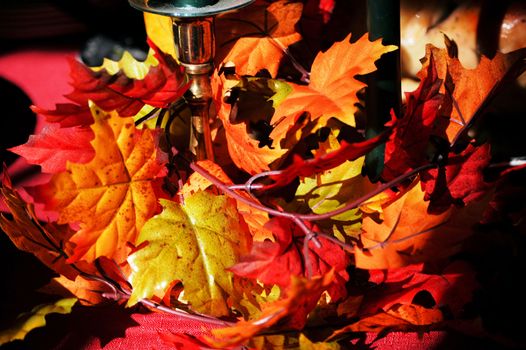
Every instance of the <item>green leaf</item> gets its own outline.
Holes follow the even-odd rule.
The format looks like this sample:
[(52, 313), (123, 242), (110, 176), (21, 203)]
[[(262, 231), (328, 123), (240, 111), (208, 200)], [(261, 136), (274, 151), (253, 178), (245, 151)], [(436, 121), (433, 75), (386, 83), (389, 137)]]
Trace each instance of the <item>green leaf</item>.
[(186, 197), (184, 205), (161, 199), (163, 211), (145, 224), (137, 240), (136, 245), (148, 242), (147, 246), (139, 250), (128, 258), (133, 271), (130, 278), (133, 288), (133, 292), (128, 302), (131, 307), (141, 299), (164, 294), (173, 281), (181, 281), (184, 288), (184, 298), (194, 311), (215, 316), (229, 315), (229, 305), (236, 304), (239, 298), (233, 284), (233, 274), (225, 270), (238, 262), (240, 255), (248, 253), (251, 240), (247, 225), (237, 211), (235, 200), (225, 196), (220, 196), (205, 192), (197, 192), (196, 194)]
[(16, 340), (23, 340), (27, 334), (32, 330), (46, 325), (45, 317), (49, 314), (54, 313), (63, 314), (67, 314), (71, 313), (73, 307), (77, 301), (77, 298), (65, 298), (54, 303), (38, 305), (29, 312), (19, 315), (14, 324), (11, 328), (0, 331), (0, 345)]

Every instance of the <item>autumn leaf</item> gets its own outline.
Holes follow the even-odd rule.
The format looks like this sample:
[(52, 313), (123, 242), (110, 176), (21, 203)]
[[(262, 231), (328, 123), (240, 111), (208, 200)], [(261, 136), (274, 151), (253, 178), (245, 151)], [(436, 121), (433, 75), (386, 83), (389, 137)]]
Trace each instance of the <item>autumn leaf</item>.
[[(329, 169), (315, 176), (307, 177), (302, 179), (296, 190), (295, 200), (306, 205), (313, 213), (322, 214), (338, 209), (346, 202), (363, 195), (365, 191), (373, 187), (367, 183), (367, 178), (361, 176), (361, 174), (364, 158), (362, 157), (354, 161), (348, 161), (331, 169)], [(334, 220), (343, 221), (357, 221), (361, 218), (357, 208), (331, 218)]]
[(472, 300), (474, 291), (478, 286), (474, 270), (467, 263), (460, 261), (450, 263), (441, 271), (424, 272), (424, 264), (409, 265), (405, 267), (385, 270), (369, 270), (370, 277), (369, 281), (376, 284), (364, 298), (360, 312), (363, 315), (374, 314), (381, 310), (387, 311), (396, 304), (409, 305), (415, 303), (415, 297), (424, 293), (431, 297), (426, 302), (434, 304), (427, 306), (440, 307), (456, 316), (461, 312), (466, 304)]
[[(491, 102), (491, 98), (499, 92), (506, 82), (512, 81), (526, 69), (526, 50), (522, 49), (505, 54), (497, 52), (492, 59), (482, 56), (477, 67), (473, 69), (464, 68), (458, 58), (450, 56), (447, 49), (440, 49), (429, 44), (426, 48), (426, 56), (423, 60), (423, 67), (418, 77), (425, 79), (428, 71), (427, 66), (435, 63), (438, 78), (444, 82), (441, 89), (441, 93), (446, 93), (453, 99), (454, 105), (447, 130), (448, 140), (452, 141), (464, 129), (464, 125), (470, 124), (474, 116)], [(433, 60), (429, 59), (432, 54)]]
[(30, 107), (33, 112), (43, 116), (48, 123), (58, 123), (62, 128), (79, 127), (83, 127), (91, 125), (94, 120), (87, 102), (85, 104), (81, 105), (70, 103), (62, 103), (55, 105), (55, 110), (49, 110), (35, 106)]
[(146, 105), (161, 108), (166, 108), (181, 97), (188, 87), (183, 68), (179, 66), (173, 57), (160, 51), (152, 41), (147, 41), (153, 51), (153, 56), (149, 56), (145, 62), (136, 61), (130, 54), (124, 55), (120, 61), (116, 62), (105, 60), (103, 66), (90, 68), (73, 57), (69, 57), (71, 85), (74, 91), (64, 96), (74, 103), (58, 103), (53, 111), (34, 106), (31, 107), (34, 112), (43, 115), (49, 123), (59, 123), (62, 127), (85, 126), (93, 123), (88, 101), (92, 101), (102, 109), (106, 111), (116, 110), (122, 117), (134, 116)]
[(350, 262), (348, 255), (344, 252), (340, 246), (323, 237), (317, 237), (322, 247), (318, 247), (311, 240), (309, 243), (308, 260), (304, 258), (303, 251), (305, 233), (294, 223), (288, 219), (278, 217), (273, 219), (266, 225), (273, 233), (275, 237), (275, 242), (266, 241), (262, 242), (254, 242), (252, 250), (249, 255), (242, 256), (240, 261), (229, 270), (240, 276), (255, 279), (267, 285), (275, 284), (281, 287), (289, 287), (293, 276), (308, 276), (309, 268), (315, 277), (323, 275), (334, 269), (334, 280), (329, 289), (332, 299), (337, 300), (346, 296), (345, 285), (349, 278), (346, 269)]
[(78, 273), (73, 267), (66, 263), (67, 254), (65, 250), (71, 250), (71, 246), (66, 243), (73, 232), (67, 227), (41, 223), (35, 213), (33, 205), (27, 202), (22, 198), (17, 190), (13, 188), (8, 176), (7, 171), (4, 171), (4, 178), (0, 188), (0, 192), (4, 201), (12, 216), (11, 218), (4, 214), (0, 214), (0, 229), (8, 236), (18, 249), (22, 250), (34, 255), (47, 266), (54, 271), (73, 280)]
[(264, 69), (268, 71), (272, 77), (276, 77), (280, 63), (286, 52), (287, 47), (300, 40), (301, 36), (296, 30), (296, 24), (301, 16), (303, 5), (298, 2), (292, 2), (281, 0), (269, 4), (260, 1), (236, 12), (217, 17), (217, 38), (218, 48), (216, 58), (216, 62), (219, 67), (222, 62), (231, 62), (235, 64), (237, 73), (241, 75), (250, 75), (255, 76), (260, 70)]
[[(264, 226), (269, 219), (269, 214), (242, 201), (236, 200), (237, 208), (239, 213), (247, 224), (252, 235), (254, 241), (263, 241), (266, 239), (274, 239), (269, 229)], [(179, 194), (186, 197), (198, 192), (203, 191), (211, 187), (212, 183), (197, 172), (193, 172), (184, 184)], [(203, 160), (196, 163), (212, 175), (227, 185), (233, 185), (232, 181), (219, 165), (210, 160)], [(257, 204), (261, 204), (257, 199), (252, 197), (244, 191), (238, 191), (238, 194), (248, 199)]]
[(41, 166), (43, 172), (50, 173), (56, 173), (66, 171), (66, 162), (81, 163), (87, 163), (93, 158), (95, 153), (90, 143), (94, 136), (92, 130), (86, 127), (72, 127), (68, 128), (60, 127), (56, 124), (46, 124), (38, 134), (30, 136), (26, 144), (14, 147), (9, 150), (25, 158), (31, 164), (36, 164)]
[(291, 182), (298, 177), (307, 177), (331, 169), (338, 167), (347, 161), (353, 161), (363, 156), (373, 149), (379, 144), (386, 140), (389, 134), (387, 131), (377, 136), (362, 142), (349, 143), (342, 139), (340, 148), (334, 151), (309, 159), (304, 159), (297, 155), (293, 156), (292, 164), (279, 172), (279, 174), (269, 176), (275, 181), (272, 187), (283, 186)]
[(429, 330), (429, 326), (440, 323), (445, 318), (439, 309), (427, 309), (421, 306), (415, 305), (397, 305), (386, 312), (382, 312), (372, 316), (362, 318), (356, 322), (334, 332), (327, 340), (333, 340), (352, 332), (369, 332), (380, 333), (388, 331), (420, 331)]
[(83, 106), (89, 99), (106, 111), (116, 110), (122, 117), (133, 116), (146, 104), (156, 107), (165, 108), (182, 96), (188, 86), (185, 80), (184, 69), (176, 63), (174, 58), (161, 52), (150, 40), (149, 45), (154, 49), (159, 65), (151, 67), (144, 79), (138, 80), (131, 79), (121, 72), (112, 75), (103, 70), (96, 72), (74, 59), (70, 59), (72, 85), (74, 88), (73, 92), (66, 95), (67, 98)]
[[(270, 170), (269, 165), (281, 158), (287, 153), (287, 150), (276, 148), (270, 148), (266, 146), (260, 147), (260, 141), (250, 135), (247, 129), (248, 122), (235, 122), (231, 121), (232, 105), (224, 101), (224, 97), (226, 93), (238, 85), (240, 81), (227, 79), (224, 75), (219, 76), (216, 71), (211, 82), (216, 95), (214, 98), (216, 106), (218, 110), (218, 117), (224, 127), (229, 155), (236, 166), (250, 174), (255, 174), (263, 171)], [(277, 106), (282, 100), (282, 96), (277, 100), (272, 97), (275, 95), (281, 96), (287, 94), (289, 90), (288, 84), (282, 82), (274, 83), (270, 82), (269, 90), (271, 87), (274, 92), (273, 96), (269, 96), (268, 103), (272, 106)], [(259, 110), (253, 107), (250, 111)], [(249, 118), (245, 116), (245, 120)]]
[(130, 280), (134, 290), (127, 305), (132, 306), (141, 299), (162, 294), (172, 281), (178, 280), (182, 282), (186, 299), (193, 310), (215, 316), (226, 316), (230, 314), (230, 306), (238, 294), (232, 282), (233, 275), (225, 270), (237, 262), (240, 255), (245, 254), (250, 248), (250, 236), (247, 228), (237, 211), (235, 201), (225, 196), (217, 196), (204, 192), (199, 192), (191, 196), (186, 197), (183, 206), (167, 200), (161, 200), (164, 210), (145, 224), (136, 242), (137, 246), (148, 241), (147, 246), (132, 254), (128, 260), (133, 270)]
[(384, 269), (401, 267), (415, 263), (448, 256), (458, 251), (462, 242), (473, 232), (472, 226), (479, 222), (485, 207), (485, 201), (463, 208), (449, 207), (446, 211), (436, 214), (428, 212), (429, 202), (424, 200), (425, 193), (422, 189), (419, 182), (415, 181), (405, 193), (401, 193), (394, 200), (383, 205), (383, 221), (377, 222), (373, 216), (364, 217), (362, 224), (361, 245), (356, 247), (355, 252), (356, 267), (367, 269)]
[(155, 46), (159, 48), (163, 53), (169, 54), (173, 57), (176, 57), (173, 32), (173, 25), (172, 18), (168, 16), (165, 16), (148, 12), (144, 12), (143, 15), (147, 37), (153, 42)]
[(49, 284), (39, 289), (39, 292), (67, 297), (74, 296), (82, 305), (92, 306), (109, 300), (103, 296), (106, 293), (111, 293), (111, 292), (106, 284), (98, 280), (94, 280), (86, 278), (78, 274), (73, 281), (63, 276), (53, 278)]
[(448, 105), (444, 95), (439, 92), (443, 82), (438, 77), (432, 53), (429, 57), (430, 63), (427, 68), (427, 73), (416, 90), (410, 93), (406, 93), (406, 103), (404, 115), (398, 120), (385, 146), (385, 164), (382, 176), (384, 180), (388, 181), (411, 170), (428, 163), (432, 157), (428, 154), (432, 136), (446, 138), (445, 133), (449, 120), (444, 114), (451, 110), (451, 105)]
[(424, 200), (430, 200), (430, 211), (439, 212), (453, 204), (458, 204), (464, 206), (481, 199), (493, 185), (491, 182), (487, 182), (484, 177), (484, 171), (490, 163), (491, 159), (491, 152), (489, 143), (478, 146), (470, 145), (458, 155), (451, 155), (448, 164), (445, 166), (423, 172), (422, 177), (422, 186), (426, 193)]
[(16, 340), (24, 339), (27, 334), (34, 329), (45, 326), (46, 324), (46, 316), (53, 313), (62, 314), (67, 314), (71, 313), (73, 307), (78, 300), (75, 298), (69, 298), (65, 299), (62, 299), (54, 303), (48, 304), (43, 304), (35, 307), (30, 312), (19, 315), (15, 324), (11, 328), (0, 331), (0, 345)]
[(166, 57), (161, 49), (150, 42), (152, 45), (144, 61), (140, 61), (134, 58), (134, 57), (129, 51), (124, 51), (120, 59), (117, 61), (104, 57), (101, 66), (90, 66), (90, 69), (96, 72), (105, 70), (109, 75), (117, 75), (122, 74), (131, 79), (138, 80), (144, 80), (149, 73), (151, 68), (164, 63), (164, 58), (160, 63), (157, 57), (160, 55)]
[(334, 276), (331, 271), (327, 275), (316, 277), (310, 280), (302, 278), (293, 278), (291, 285), (285, 297), (277, 301), (263, 305), (262, 315), (257, 319), (249, 321), (239, 321), (233, 326), (226, 328), (221, 328), (212, 330), (212, 337), (206, 336), (205, 338), (211, 345), (221, 349), (231, 346), (240, 345), (246, 342), (257, 334), (274, 326), (278, 325), (283, 329), (291, 329), (298, 330), (303, 328), (307, 320), (307, 316), (314, 308), (323, 292), (331, 282)]
[(354, 43), (350, 43), (351, 34), (342, 41), (336, 43), (324, 53), (318, 53), (312, 65), (309, 85), (301, 85), (291, 84), (293, 91), (277, 108), (270, 124), (274, 127), (269, 137), (274, 140), (282, 140), (302, 113), (308, 112), (312, 121), (316, 120), (320, 126), (324, 126), (330, 118), (336, 118), (351, 126), (355, 126), (354, 115), (357, 109), (356, 105), (359, 101), (356, 93), (367, 85), (357, 80), (355, 76), (371, 73), (376, 69), (375, 63), (383, 54), (395, 50), (396, 46), (383, 46), (380, 39), (370, 42), (367, 33)]
[(105, 113), (97, 107), (93, 107), (95, 122), (91, 127), (95, 135), (92, 145), (96, 153), (94, 158), (89, 163), (83, 164), (68, 163), (66, 171), (53, 176), (49, 183), (28, 190), (37, 201), (45, 204), (47, 209), (57, 211), (59, 215), (58, 223), (78, 224), (80, 228), (70, 240), (76, 246), (69, 262), (84, 260), (91, 262), (102, 255), (120, 262), (125, 261), (128, 252), (127, 242), (133, 243), (143, 225), (157, 211), (157, 197), (153, 183), (163, 175), (166, 155), (157, 148), (157, 134), (150, 129), (136, 130), (132, 118), (123, 118), (114, 113)]

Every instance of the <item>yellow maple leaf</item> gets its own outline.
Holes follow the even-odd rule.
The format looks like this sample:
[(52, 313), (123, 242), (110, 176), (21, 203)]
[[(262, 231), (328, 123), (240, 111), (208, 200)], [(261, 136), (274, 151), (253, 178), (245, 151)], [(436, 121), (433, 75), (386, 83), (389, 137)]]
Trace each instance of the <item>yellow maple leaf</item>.
[(192, 310), (216, 316), (226, 316), (230, 314), (229, 303), (236, 303), (238, 294), (233, 285), (233, 274), (225, 270), (239, 261), (240, 256), (249, 252), (251, 240), (247, 228), (237, 211), (235, 201), (227, 196), (217, 196), (204, 191), (185, 198), (183, 206), (168, 200), (161, 200), (164, 210), (147, 222), (137, 240), (137, 244), (148, 242), (146, 246), (130, 256), (128, 260), (133, 272), (129, 278), (134, 289), (127, 305), (132, 306), (141, 299), (163, 294), (173, 281), (181, 281), (184, 288), (184, 299), (188, 301)]

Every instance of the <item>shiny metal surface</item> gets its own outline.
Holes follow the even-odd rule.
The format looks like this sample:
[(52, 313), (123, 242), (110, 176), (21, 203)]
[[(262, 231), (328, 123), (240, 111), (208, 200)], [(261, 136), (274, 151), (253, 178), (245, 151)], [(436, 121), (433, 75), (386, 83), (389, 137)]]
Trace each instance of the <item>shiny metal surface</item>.
[(180, 62), (186, 65), (190, 64), (199, 65), (213, 62), (215, 48), (214, 31), (214, 17), (207, 18), (183, 19), (173, 18), (173, 29), (176, 53)]
[(209, 112), (213, 96), (210, 81), (210, 76), (214, 68), (213, 61), (215, 50), (214, 15), (231, 11), (247, 6), (255, 0), (128, 0), (131, 6), (141, 11), (172, 17), (174, 40), (177, 57), (180, 63), (185, 67), (186, 73), (191, 82), (190, 88), (184, 96), (192, 112), (190, 133), (191, 132), (189, 149), (195, 156), (196, 160), (214, 160), (212, 139), (210, 129), (211, 116)]
[(139, 10), (167, 16), (182, 18), (203, 17), (211, 16), (235, 10), (248, 5), (256, 0), (171, 0), (129, 0), (129, 4), (133, 7)]

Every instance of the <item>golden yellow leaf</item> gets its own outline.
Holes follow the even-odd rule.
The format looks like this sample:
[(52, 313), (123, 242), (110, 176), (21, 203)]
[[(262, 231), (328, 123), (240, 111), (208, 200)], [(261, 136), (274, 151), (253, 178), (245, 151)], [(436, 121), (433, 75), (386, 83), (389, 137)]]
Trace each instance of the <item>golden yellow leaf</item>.
[(20, 340), (24, 339), (28, 332), (36, 328), (42, 327), (46, 325), (45, 317), (49, 314), (53, 313), (64, 314), (69, 314), (77, 301), (77, 298), (69, 298), (65, 299), (62, 299), (54, 303), (48, 304), (44, 304), (37, 306), (27, 313), (21, 314), (16, 320), (14, 325), (8, 329), (0, 331), (0, 345), (2, 345), (15, 340)]
[(92, 145), (96, 152), (94, 159), (86, 164), (67, 163), (67, 171), (54, 175), (49, 183), (35, 188), (31, 194), (47, 205), (48, 209), (59, 211), (59, 224), (78, 224), (80, 228), (70, 240), (76, 245), (74, 252), (69, 261), (85, 260), (91, 262), (102, 255), (120, 262), (125, 260), (129, 252), (128, 242), (133, 243), (143, 225), (157, 211), (157, 198), (154, 188), (154, 181), (163, 174), (166, 155), (157, 148), (157, 135), (150, 129), (136, 130), (132, 118), (122, 118), (113, 112), (107, 113), (94, 106), (92, 110), (96, 122), (91, 126), (95, 134)]
[(147, 36), (159, 47), (162, 51), (171, 55), (175, 58), (175, 47), (173, 33), (173, 29), (172, 20), (170, 17), (146, 12), (145, 12), (144, 13), (144, 19)]
[(132, 269), (130, 279), (134, 289), (127, 305), (132, 306), (141, 299), (163, 294), (173, 281), (181, 281), (184, 288), (184, 298), (193, 310), (215, 316), (225, 316), (230, 314), (230, 306), (237, 301), (238, 292), (234, 289), (233, 274), (225, 270), (237, 262), (240, 256), (249, 252), (251, 241), (248, 229), (237, 211), (235, 201), (227, 196), (217, 196), (204, 191), (185, 198), (183, 206), (169, 200), (161, 200), (164, 210), (145, 224), (137, 240), (137, 245), (147, 242), (147, 245), (130, 256), (128, 260)]

